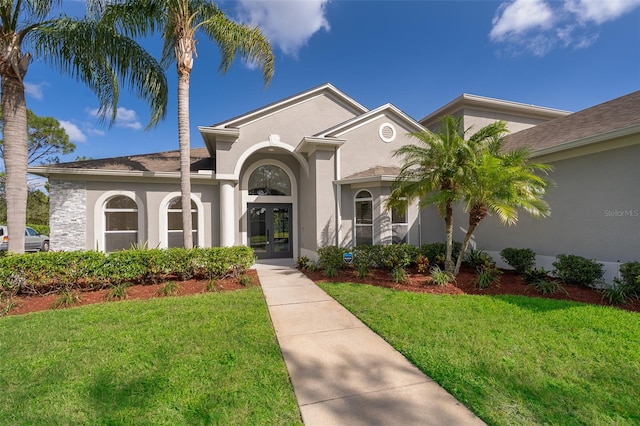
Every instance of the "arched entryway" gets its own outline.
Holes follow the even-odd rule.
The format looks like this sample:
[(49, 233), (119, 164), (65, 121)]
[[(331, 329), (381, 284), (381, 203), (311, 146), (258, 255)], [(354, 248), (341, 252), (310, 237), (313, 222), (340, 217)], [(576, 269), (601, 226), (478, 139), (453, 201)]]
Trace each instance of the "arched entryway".
[(297, 252), (298, 237), (296, 232), (297, 226), (297, 184), (294, 172), (283, 162), (273, 159), (264, 159), (251, 164), (244, 173), (241, 185), (242, 199), (242, 206), (245, 211), (246, 222), (243, 228), (243, 242), (254, 250), (258, 258), (293, 258)]

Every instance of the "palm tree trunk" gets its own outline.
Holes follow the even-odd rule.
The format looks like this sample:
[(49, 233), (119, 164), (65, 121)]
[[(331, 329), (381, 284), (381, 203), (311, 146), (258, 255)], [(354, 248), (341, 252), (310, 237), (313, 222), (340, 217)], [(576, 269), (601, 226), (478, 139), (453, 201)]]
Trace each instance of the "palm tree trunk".
[(1, 91), (1, 100), (4, 117), (3, 136), (5, 142), (4, 153), (4, 160), (6, 171), (6, 177), (5, 190), (7, 206), (7, 223), (10, 236), (8, 250), (17, 253), (24, 253), (26, 214), (26, 206), (28, 193), (27, 180), (27, 113), (24, 90), (24, 85), (21, 79), (13, 76), (7, 76), (5, 73), (2, 77)]
[(469, 214), (469, 227), (467, 231), (455, 266), (454, 275), (458, 275), (464, 255), (468, 247), (471, 238), (478, 224), (486, 217), (487, 213), (486, 206), (482, 205), (475, 205), (471, 210)]
[(189, 249), (193, 248), (191, 206), (190, 157), (189, 100), (190, 71), (179, 70), (178, 85), (178, 118), (180, 161), (180, 179), (182, 210), (183, 236), (183, 242), (184, 248)]
[(453, 203), (449, 201), (446, 203), (445, 210), (446, 239), (445, 269), (448, 272), (454, 272), (454, 263), (452, 259), (453, 239)]

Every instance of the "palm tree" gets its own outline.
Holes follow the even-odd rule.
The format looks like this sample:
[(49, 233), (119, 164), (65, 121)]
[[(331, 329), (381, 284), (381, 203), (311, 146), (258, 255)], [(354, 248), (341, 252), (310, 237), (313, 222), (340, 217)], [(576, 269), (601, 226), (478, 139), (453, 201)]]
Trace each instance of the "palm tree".
[(465, 210), (469, 212), (469, 225), (456, 264), (454, 275), (459, 272), (463, 258), (473, 233), (482, 220), (492, 211), (502, 223), (510, 226), (515, 224), (518, 219), (518, 209), (522, 208), (534, 217), (546, 217), (550, 212), (549, 205), (542, 199), (550, 182), (537, 173), (547, 172), (552, 168), (548, 165), (537, 163), (529, 163), (530, 152), (525, 149), (514, 150), (506, 153), (501, 152), (503, 138), (499, 138), (477, 157), (476, 162), (471, 169), (470, 178), (463, 189), (464, 195)]
[[(112, 27), (101, 24), (90, 16), (80, 19), (62, 16), (52, 18), (51, 13), (54, 7), (62, 5), (60, 0), (23, 0), (19, 1), (1, 1), (0, 6), (0, 59), (1, 105), (4, 116), (3, 136), (5, 144), (6, 192), (8, 211), (8, 225), (12, 237), (9, 242), (9, 251), (20, 253), (24, 251), (24, 232), (26, 216), (27, 186), (27, 112), (24, 79), (33, 55), (61, 72), (85, 83), (99, 98), (101, 118), (115, 121), (121, 83), (133, 89), (135, 93), (151, 105), (150, 126), (156, 124), (165, 114), (167, 95), (166, 78), (162, 68), (155, 59), (131, 39), (120, 34)], [(87, 0), (87, 6), (90, 11), (98, 2)]]
[(403, 157), (403, 165), (399, 174), (394, 183), (391, 194), (387, 201), (386, 207), (404, 209), (408, 201), (418, 199), (421, 208), (432, 204), (436, 206), (440, 215), (445, 220), (446, 240), (445, 269), (451, 273), (455, 269), (452, 257), (453, 235), (453, 210), (455, 202), (461, 199), (462, 195), (461, 189), (465, 184), (471, 165), (474, 161), (479, 143), (484, 139), (477, 137), (465, 140), (460, 117), (445, 116), (441, 119), (439, 132), (435, 133), (427, 130), (409, 134), (418, 141), (418, 144), (405, 145), (396, 150), (393, 155)]
[(237, 55), (247, 62), (260, 66), (266, 85), (271, 80), (274, 69), (274, 58), (269, 43), (258, 28), (239, 24), (231, 20), (212, 2), (205, 0), (125, 0), (112, 2), (105, 7), (103, 19), (116, 25), (128, 34), (135, 36), (146, 34), (161, 27), (164, 44), (161, 63), (166, 66), (175, 61), (178, 74), (178, 118), (182, 211), (184, 248), (193, 247), (191, 218), (190, 151), (189, 95), (190, 76), (196, 55), (196, 34), (200, 29), (206, 37), (214, 41), (220, 47), (221, 59), (219, 71), (224, 74), (230, 67)]

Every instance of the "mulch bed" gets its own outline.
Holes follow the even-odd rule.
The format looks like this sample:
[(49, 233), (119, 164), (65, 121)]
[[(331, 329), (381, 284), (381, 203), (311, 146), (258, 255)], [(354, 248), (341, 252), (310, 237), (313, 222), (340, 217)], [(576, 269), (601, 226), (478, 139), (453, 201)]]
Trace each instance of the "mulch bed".
[(404, 283), (395, 283), (390, 273), (384, 270), (372, 270), (366, 278), (362, 279), (358, 278), (355, 269), (349, 269), (341, 272), (334, 278), (329, 279), (325, 277), (322, 271), (305, 271), (306, 275), (315, 282), (349, 282), (360, 283), (420, 293), (445, 294), (453, 295), (458, 294), (491, 295), (517, 295), (574, 301), (591, 304), (611, 306), (629, 311), (640, 312), (640, 300), (632, 299), (625, 304), (617, 305), (612, 305), (603, 299), (602, 294), (599, 290), (595, 289), (571, 285), (563, 285), (566, 292), (561, 291), (551, 294), (542, 294), (533, 286), (528, 284), (518, 275), (514, 271), (504, 270), (499, 283), (484, 289), (477, 289), (474, 283), (476, 275), (473, 269), (463, 267), (457, 277), (455, 284), (448, 284), (444, 286), (440, 286), (433, 284), (430, 277), (411, 269), (408, 274), (408, 281)]
[[(127, 288), (127, 295), (125, 300), (143, 300), (160, 297), (166, 297), (185, 296), (194, 294), (207, 292), (207, 286), (210, 280), (199, 280), (193, 279), (186, 281), (179, 281), (175, 280), (178, 286), (178, 293), (174, 296), (160, 296), (158, 293), (163, 283), (144, 285), (132, 285)], [(17, 315), (44, 310), (53, 309), (59, 296), (55, 293), (42, 296), (24, 296), (14, 297), (15, 306), (6, 315)], [(65, 307), (74, 307), (99, 303), (108, 302), (107, 297), (109, 290), (98, 290), (94, 291), (78, 291), (79, 300), (73, 304)], [(217, 280), (216, 291), (220, 292), (237, 290), (247, 288), (238, 279), (230, 277)], [(250, 279), (250, 286), (256, 286), (260, 284), (255, 270), (250, 270), (245, 273)]]

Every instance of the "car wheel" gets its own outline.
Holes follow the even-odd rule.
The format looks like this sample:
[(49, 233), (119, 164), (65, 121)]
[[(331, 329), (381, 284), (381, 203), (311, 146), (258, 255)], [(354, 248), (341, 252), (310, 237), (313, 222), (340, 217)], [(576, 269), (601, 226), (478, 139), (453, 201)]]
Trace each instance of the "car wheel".
[(48, 252), (50, 248), (50, 245), (49, 241), (44, 241), (41, 250), (43, 252)]

